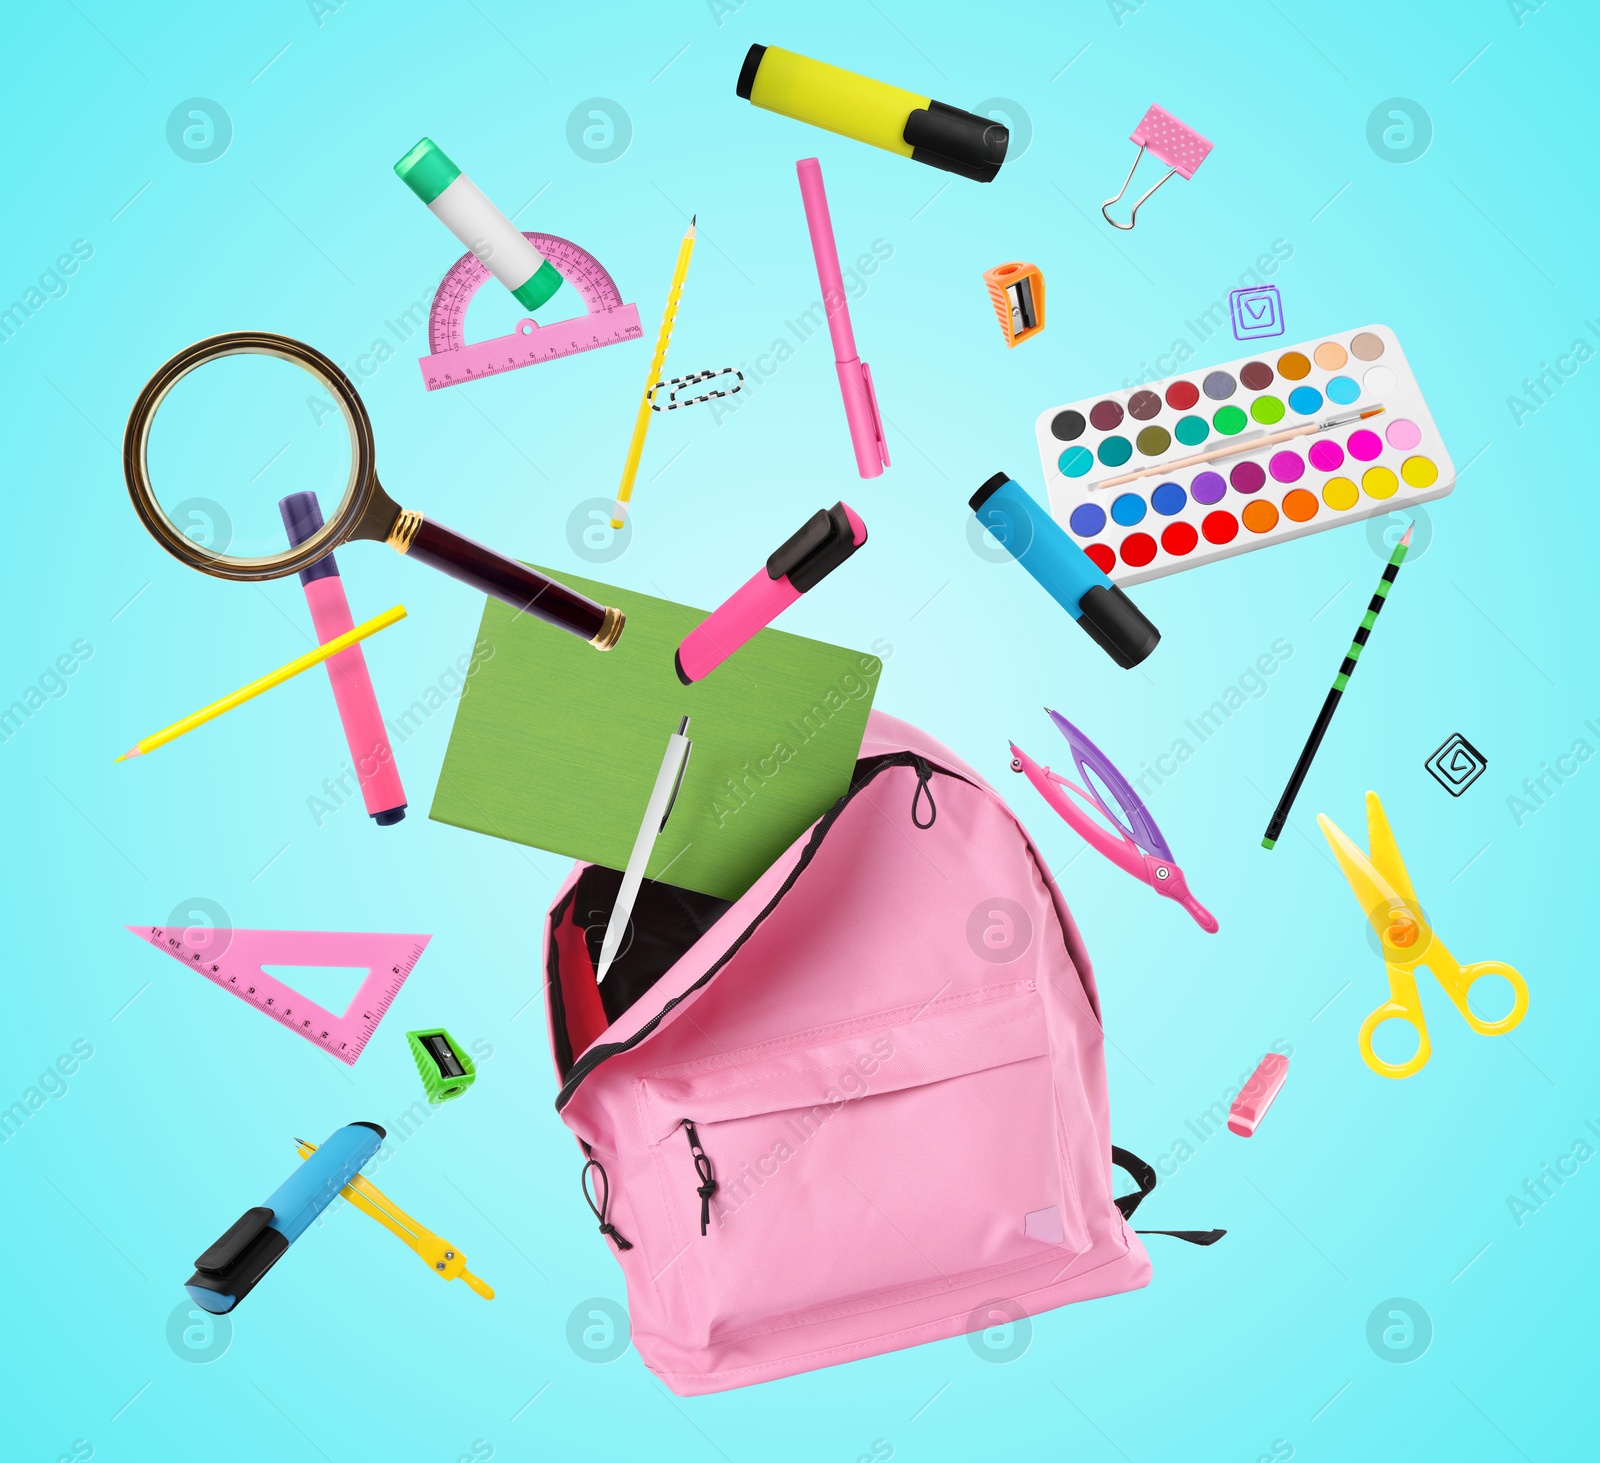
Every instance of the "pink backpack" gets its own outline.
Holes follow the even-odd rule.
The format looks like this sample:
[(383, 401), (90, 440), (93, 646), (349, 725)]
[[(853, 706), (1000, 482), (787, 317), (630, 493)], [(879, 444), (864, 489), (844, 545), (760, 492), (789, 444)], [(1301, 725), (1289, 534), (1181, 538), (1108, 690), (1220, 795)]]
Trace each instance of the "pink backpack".
[[(548, 1013), (560, 1091), (556, 1106), (586, 1151), (585, 1192), (626, 1278), (633, 1343), (644, 1361), (678, 1395), (714, 1392), (985, 1328), (997, 1309), (1015, 1316), (1145, 1286), (1152, 1266), (1127, 1217), (1156, 1181), (1147, 1164), (1112, 1147), (1098, 998), (1087, 955), (1066, 904), (1021, 824), (975, 771), (915, 727), (874, 711), (850, 790), (735, 903), (647, 882), (636, 905), (631, 942), (597, 990), (593, 964), (620, 875), (579, 864), (551, 907), (545, 938)], [(1139, 1192), (1113, 1197), (1113, 1159), (1136, 1177)]]

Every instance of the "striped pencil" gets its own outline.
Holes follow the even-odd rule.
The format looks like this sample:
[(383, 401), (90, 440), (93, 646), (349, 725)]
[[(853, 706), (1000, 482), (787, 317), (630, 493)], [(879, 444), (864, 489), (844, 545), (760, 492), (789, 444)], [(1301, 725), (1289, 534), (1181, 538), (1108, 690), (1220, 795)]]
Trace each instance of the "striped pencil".
[(1272, 849), (1285, 824), (1306, 775), (1323, 739), (1358, 660), (1407, 554), (1414, 528), (1413, 523), (1395, 547), (1347, 653), (1271, 819), (1262, 842), (1263, 848)]

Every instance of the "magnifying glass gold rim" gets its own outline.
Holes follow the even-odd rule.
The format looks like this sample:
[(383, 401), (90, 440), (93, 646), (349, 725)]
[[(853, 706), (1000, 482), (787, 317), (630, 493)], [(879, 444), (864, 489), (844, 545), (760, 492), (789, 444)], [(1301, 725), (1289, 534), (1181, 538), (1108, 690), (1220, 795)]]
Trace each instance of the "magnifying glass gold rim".
[[(353, 385), (332, 360), (297, 339), (267, 332), (239, 331), (212, 336), (190, 345), (166, 361), (147, 382), (130, 412), (123, 443), (124, 473), (133, 507), (146, 528), (168, 553), (190, 567), (226, 580), (255, 581), (282, 577), (308, 567), (350, 537), (379, 488), (375, 471), (375, 452), (371, 422)], [(298, 366), (327, 388), (343, 416), (351, 443), (350, 475), (339, 507), (318, 532), (303, 543), (273, 555), (244, 559), (213, 553), (182, 532), (161, 509), (150, 480), (148, 452), (150, 430), (160, 404), (180, 380), (200, 366), (239, 353), (269, 355)]]

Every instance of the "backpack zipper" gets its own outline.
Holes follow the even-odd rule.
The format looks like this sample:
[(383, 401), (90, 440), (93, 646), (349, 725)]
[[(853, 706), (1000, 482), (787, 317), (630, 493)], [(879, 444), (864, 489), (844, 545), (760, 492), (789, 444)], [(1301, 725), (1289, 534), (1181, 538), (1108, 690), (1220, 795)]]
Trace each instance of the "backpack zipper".
[[(580, 1182), (585, 1199), (598, 1221), (599, 1232), (612, 1240), (619, 1252), (631, 1249), (633, 1245), (622, 1236), (608, 1217), (610, 1197), (608, 1175), (598, 1160), (593, 1159), (589, 1145), (583, 1144), (586, 1160), (580, 1176)], [(596, 1187), (596, 1195), (591, 1196), (588, 1177), (591, 1168), (600, 1175)]]
[(707, 1236), (710, 1216), (710, 1201), (718, 1188), (709, 1158), (702, 1147), (693, 1121), (684, 1117), (682, 1124), (687, 1136), (697, 1175), (701, 1181), (696, 1191), (701, 1201), (701, 1236)]
[[(913, 798), (911, 813), (913, 825), (923, 832), (931, 828), (936, 820), (937, 811), (931, 791), (931, 783), (932, 767), (921, 755), (914, 755), (913, 765), (916, 771), (918, 786)], [(925, 797), (928, 805), (929, 814), (926, 823), (919, 820), (917, 812), (920, 801)]]
[[(788, 893), (807, 866), (844, 809), (884, 770), (900, 765), (916, 768), (917, 786), (912, 805), (912, 820), (920, 829), (930, 828), (936, 815), (931, 790), (931, 778), (935, 772), (977, 787), (969, 778), (928, 761), (919, 754), (907, 751), (887, 754), (873, 760), (870, 770), (819, 820), (802, 854), (778, 890), (737, 938), (697, 981), (673, 998), (626, 1040), (592, 1047), (572, 1066), (554, 1104), (558, 1112), (564, 1109), (584, 1079), (605, 1060), (632, 1049), (653, 1033), (673, 1007), (706, 985), (736, 953)], [(928, 823), (918, 823), (916, 809), (925, 796), (931, 811)]]

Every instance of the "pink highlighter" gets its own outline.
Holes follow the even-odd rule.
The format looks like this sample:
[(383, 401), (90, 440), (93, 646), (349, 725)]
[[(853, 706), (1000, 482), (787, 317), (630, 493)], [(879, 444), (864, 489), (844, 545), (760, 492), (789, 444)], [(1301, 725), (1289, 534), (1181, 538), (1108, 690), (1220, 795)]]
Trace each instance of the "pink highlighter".
[[(360, 644), (352, 646), (327, 660), (328, 674), (367, 810), (379, 826), (390, 826), (404, 819), (407, 803)], [(330, 553), (299, 573), (319, 643), (325, 643), (355, 627), (334, 556)], [(279, 509), (291, 543), (298, 546), (324, 526), (319, 504), (314, 492), (298, 492), (279, 501)]]
[(890, 462), (870, 371), (857, 354), (826, 194), (817, 158), (798, 160), (796, 168), (834, 349), (845, 414), (861, 478), (878, 477)]
[(766, 565), (684, 638), (673, 658), (679, 680), (686, 686), (699, 681), (859, 549), (867, 541), (867, 529), (855, 511), (841, 501), (830, 509), (818, 510), (803, 527), (770, 556)]

